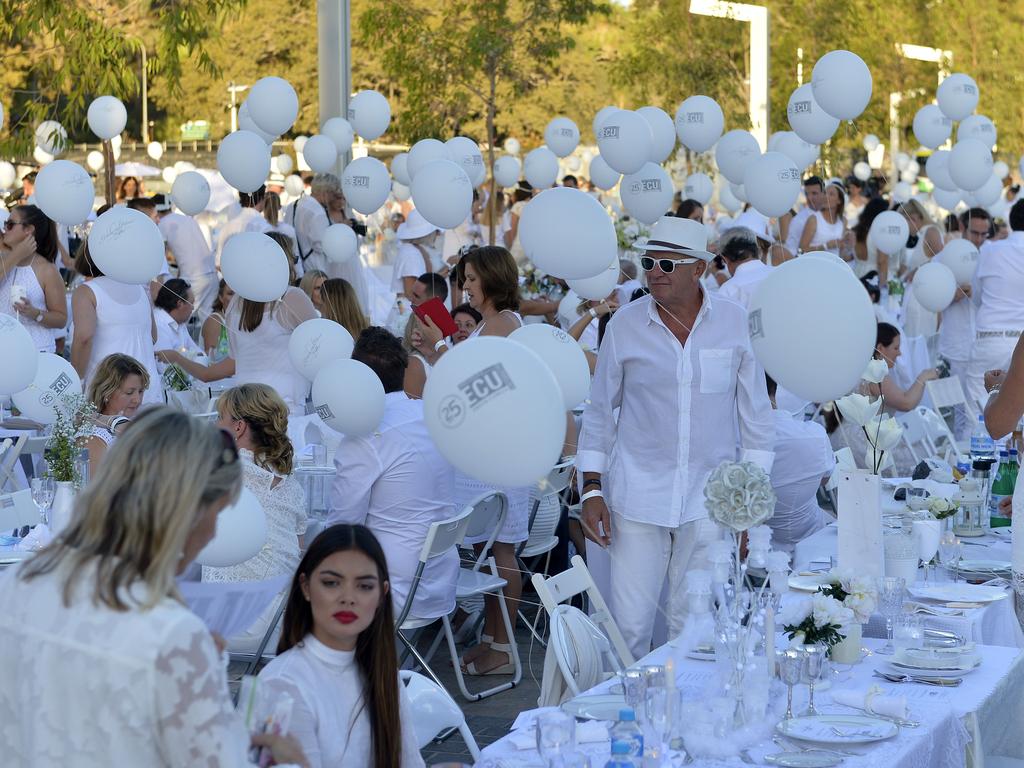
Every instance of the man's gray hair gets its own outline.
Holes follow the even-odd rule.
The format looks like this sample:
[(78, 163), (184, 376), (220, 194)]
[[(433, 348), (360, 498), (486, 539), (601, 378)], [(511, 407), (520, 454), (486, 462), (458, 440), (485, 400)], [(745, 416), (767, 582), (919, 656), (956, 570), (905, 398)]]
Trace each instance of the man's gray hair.
[(729, 229), (720, 236), (718, 243), (718, 251), (724, 258), (734, 261), (740, 261), (750, 258), (758, 258), (760, 251), (757, 236), (753, 230), (743, 226), (737, 226)]
[(340, 181), (336, 175), (329, 173), (323, 173), (314, 175), (311, 185), (311, 192), (314, 196), (323, 193), (342, 193), (342, 186)]
[(637, 279), (637, 268), (635, 262), (629, 259), (619, 259), (619, 268), (621, 273), (625, 275), (629, 279)]

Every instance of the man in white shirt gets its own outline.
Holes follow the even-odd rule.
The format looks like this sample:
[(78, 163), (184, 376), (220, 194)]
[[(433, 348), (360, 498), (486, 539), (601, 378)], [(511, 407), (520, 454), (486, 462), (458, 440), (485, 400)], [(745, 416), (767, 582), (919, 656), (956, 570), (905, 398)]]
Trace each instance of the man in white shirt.
[[(409, 399), (402, 390), (408, 357), (400, 340), (382, 328), (370, 327), (358, 337), (351, 358), (367, 365), (378, 375), (385, 390), (385, 412), (375, 432), (365, 437), (344, 436), (338, 446), (334, 459), (336, 474), (332, 490), (328, 524), (346, 523), (367, 525), (379, 541), (387, 558), (396, 617), (405, 603), (416, 570), (421, 549), (431, 524), (454, 516), (454, 471), (434, 445), (424, 422), (422, 401)], [(445, 557), (434, 561), (425, 569), (410, 614), (420, 618), (438, 618), (454, 610), (459, 561), (455, 548)]]
[(333, 174), (325, 173), (314, 176), (310, 185), (310, 195), (304, 195), (295, 201), (286, 212), (285, 221), (295, 227), (298, 247), (298, 258), (303, 271), (316, 270), (327, 272), (328, 262), (322, 247), (323, 234), (331, 223), (327, 213), (327, 207), (335, 200), (344, 198), (340, 180)]
[(721, 534), (707, 516), (703, 492), (709, 473), (724, 461), (749, 460), (770, 470), (774, 437), (773, 419), (763, 376), (749, 345), (746, 311), (736, 303), (706, 294), (699, 281), (713, 255), (707, 251), (707, 229), (696, 221), (666, 216), (656, 223), (641, 259), (651, 295), (620, 307), (606, 327), (589, 403), (584, 412), (577, 466), (582, 475), (583, 524), (588, 536), (602, 546), (610, 546), (611, 610), (636, 659), (649, 652), (658, 600), (667, 575), (669, 584), (668, 625), (670, 637), (680, 633), (686, 613), (683, 579), (688, 570), (706, 566), (706, 544)]
[(825, 525), (824, 515), (816, 500), (817, 490), (830, 475), (835, 466), (835, 457), (827, 434), (820, 424), (795, 417), (783, 410), (778, 410), (776, 399), (777, 383), (766, 374), (767, 391), (772, 404), (776, 434), (774, 446), (774, 460), (771, 473), (771, 483), (776, 495), (775, 511), (768, 523), (772, 530), (773, 548), (792, 554), (796, 544)]
[(1010, 212), (1010, 235), (1004, 240), (988, 240), (981, 248), (972, 288), (973, 298), (977, 305), (975, 317), (975, 339), (971, 352), (967, 373), (967, 396), (972, 423), (976, 422), (980, 404), (984, 405), (988, 397), (984, 384), (984, 372), (993, 369), (1006, 369), (1015, 346), (1024, 328), (1024, 200), (1016, 202)]
[(240, 210), (221, 226), (217, 238), (216, 265), (219, 269), (224, 246), (233, 235), (243, 232), (256, 232), (265, 233), (272, 230), (271, 224), (264, 218), (262, 213), (266, 189), (262, 184), (258, 189), (250, 193), (239, 193)]
[(756, 233), (745, 226), (737, 226), (729, 229), (719, 238), (718, 253), (723, 257), (731, 277), (719, 288), (718, 296), (732, 300), (749, 310), (751, 299), (759, 283), (771, 273), (773, 269), (759, 260), (760, 250)]
[(165, 195), (154, 195), (158, 217), (158, 226), (176, 263), (179, 277), (187, 281), (192, 287), (199, 317), (204, 318), (210, 313), (218, 291), (218, 279), (216, 271), (216, 258), (199, 225), (194, 218), (172, 210), (172, 206)]
[(804, 193), (806, 200), (806, 205), (790, 217), (789, 227), (784, 245), (791, 255), (797, 256), (799, 252), (799, 244), (807, 219), (822, 207), (825, 201), (824, 184), (821, 178), (817, 176), (811, 176), (804, 180)]
[(180, 278), (171, 278), (162, 285), (154, 302), (154, 318), (157, 329), (157, 338), (153, 349), (158, 352), (164, 350), (176, 350), (193, 359), (202, 352), (189, 333), (186, 325), (193, 312), (194, 294), (188, 282)]

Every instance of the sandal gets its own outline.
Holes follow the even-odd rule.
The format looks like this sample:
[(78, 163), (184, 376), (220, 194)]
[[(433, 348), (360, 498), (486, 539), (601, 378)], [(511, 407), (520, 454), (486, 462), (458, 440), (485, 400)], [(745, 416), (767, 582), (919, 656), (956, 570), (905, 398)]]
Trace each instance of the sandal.
[(509, 643), (499, 645), (491, 645), (492, 649), (504, 654), (509, 662), (486, 671), (479, 671), (476, 667), (476, 661), (472, 662), (465, 667), (464, 674), (473, 676), (510, 675), (515, 673), (515, 666)]

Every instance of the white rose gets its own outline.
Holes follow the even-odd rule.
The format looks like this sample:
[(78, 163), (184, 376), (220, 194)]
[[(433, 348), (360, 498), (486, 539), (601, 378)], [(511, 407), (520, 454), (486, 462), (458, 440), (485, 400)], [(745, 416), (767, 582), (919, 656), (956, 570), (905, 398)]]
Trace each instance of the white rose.
[(869, 424), (865, 426), (868, 442), (880, 451), (886, 451), (892, 449), (899, 441), (902, 435), (902, 428), (892, 416), (882, 420), (874, 420)]
[(834, 401), (844, 419), (857, 426), (865, 426), (876, 416), (881, 406), (881, 398), (877, 399), (872, 402), (867, 396), (854, 393)]
[(887, 363), (881, 359), (873, 359), (868, 363), (867, 367), (861, 377), (863, 380), (871, 383), (880, 384), (889, 372)]
[(800, 624), (810, 615), (812, 608), (811, 598), (803, 597), (784, 604), (780, 612), (779, 619), (783, 626), (796, 626)]

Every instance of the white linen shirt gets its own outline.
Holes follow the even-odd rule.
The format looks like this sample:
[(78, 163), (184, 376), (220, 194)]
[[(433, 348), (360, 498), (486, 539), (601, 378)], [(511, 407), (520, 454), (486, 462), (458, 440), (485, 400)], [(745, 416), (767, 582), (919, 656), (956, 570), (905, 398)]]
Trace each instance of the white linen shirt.
[(717, 296), (729, 299), (739, 304), (749, 311), (750, 303), (753, 295), (761, 281), (771, 273), (773, 268), (756, 259), (750, 259), (737, 265), (730, 279), (720, 286)]
[[(408, 398), (403, 391), (385, 394), (385, 412), (375, 432), (365, 437), (345, 436), (338, 445), (334, 459), (336, 474), (331, 496), (328, 524), (346, 523), (366, 525), (379, 540), (387, 558), (396, 615), (402, 609), (415, 574), (421, 550), (430, 525), (454, 515), (454, 470), (438, 451), (426, 428), (422, 401)], [(447, 556), (432, 561), (425, 570), (412, 609), (412, 615), (421, 618), (435, 618), (451, 613), (455, 604), (455, 585), (458, 579), (459, 559), (454, 547)]]
[(327, 272), (327, 260), (322, 247), (322, 238), (330, 223), (327, 213), (323, 205), (313, 197), (304, 195), (295, 201), (290, 217), (285, 220), (295, 228), (299, 253), (295, 255), (300, 260), (303, 271), (318, 269)]
[(673, 528), (706, 517), (703, 489), (710, 472), (723, 461), (741, 459), (754, 462), (770, 472), (775, 429), (762, 369), (757, 365), (749, 345), (746, 312), (738, 303), (704, 294), (703, 303), (684, 347), (661, 321), (654, 299), (648, 295), (619, 309), (607, 325), (595, 373), (590, 403), (585, 410), (577, 464), (580, 471), (604, 473), (605, 496), (609, 509), (629, 520)]
[(979, 254), (978, 268), (974, 277), (974, 295), (979, 303), (975, 324), (978, 331), (1001, 330), (1024, 330), (1024, 231), (1012, 231), (1005, 240), (998, 241), (990, 240), (983, 244)]
[(186, 325), (178, 323), (166, 310), (154, 307), (154, 316), (157, 329), (157, 340), (154, 345), (154, 351), (169, 350), (183, 351), (188, 356), (200, 355), (202, 351), (189, 334)]
[(190, 281), (196, 277), (213, 273), (216, 269), (216, 258), (199, 225), (194, 218), (174, 211), (163, 216), (159, 221), (158, 226), (177, 264), (179, 276)]

